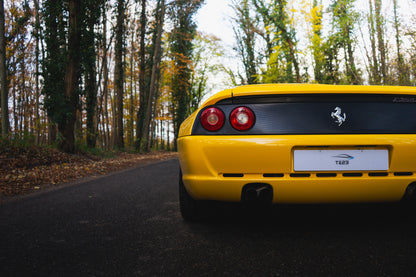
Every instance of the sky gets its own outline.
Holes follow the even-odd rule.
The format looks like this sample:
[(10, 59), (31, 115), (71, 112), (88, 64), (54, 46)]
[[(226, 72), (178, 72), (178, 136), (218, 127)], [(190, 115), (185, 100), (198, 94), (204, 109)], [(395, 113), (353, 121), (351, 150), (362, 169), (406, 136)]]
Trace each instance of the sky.
[[(237, 65), (239, 61), (232, 49), (235, 43), (234, 33), (232, 28), (231, 17), (234, 13), (231, 7), (231, 0), (205, 0), (205, 4), (201, 7), (196, 16), (196, 20), (198, 25), (198, 31), (207, 34), (211, 34), (221, 39), (221, 44), (224, 48), (226, 57), (221, 60), (228, 68), (232, 68), (237, 72)], [(213, 94), (222, 90), (230, 88), (226, 81), (227, 77), (225, 76), (213, 76), (209, 78), (208, 83), (207, 95), (203, 99), (205, 100)]]
[(221, 39), (225, 44), (231, 47), (234, 40), (234, 35), (230, 18), (233, 13), (231, 6), (230, 8), (231, 0), (205, 0), (206, 4), (202, 6), (198, 13), (196, 17), (198, 24), (198, 30), (209, 34), (213, 34)]

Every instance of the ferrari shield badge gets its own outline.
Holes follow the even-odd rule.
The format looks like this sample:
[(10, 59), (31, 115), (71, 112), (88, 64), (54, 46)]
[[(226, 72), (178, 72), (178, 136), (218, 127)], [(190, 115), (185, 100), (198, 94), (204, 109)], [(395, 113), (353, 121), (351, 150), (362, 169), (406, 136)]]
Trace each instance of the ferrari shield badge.
[(342, 113), (342, 111), (340, 107), (336, 107), (334, 112), (331, 113), (331, 116), (335, 121), (338, 125), (339, 126), (340, 126), (345, 122), (346, 118), (346, 114), (344, 113)]

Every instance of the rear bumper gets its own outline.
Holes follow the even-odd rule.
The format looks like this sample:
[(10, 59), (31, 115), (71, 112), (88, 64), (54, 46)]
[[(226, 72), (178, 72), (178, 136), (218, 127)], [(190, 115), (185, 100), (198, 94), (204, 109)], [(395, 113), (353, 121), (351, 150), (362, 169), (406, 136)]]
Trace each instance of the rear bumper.
[[(183, 179), (186, 189), (193, 198), (203, 200), (213, 200), (237, 202), (241, 201), (243, 187), (250, 183), (267, 183), (273, 188), (273, 203), (348, 203), (371, 202), (388, 202), (401, 200), (409, 184), (416, 181), (416, 135), (279, 135), (274, 136), (186, 136), (178, 139), (179, 158), (183, 174)], [(328, 172), (294, 172), (293, 167), (293, 150), (298, 148), (317, 147), (323, 147), (334, 148), (381, 147), (389, 149), (389, 170), (380, 172), (344, 172), (340, 171)]]

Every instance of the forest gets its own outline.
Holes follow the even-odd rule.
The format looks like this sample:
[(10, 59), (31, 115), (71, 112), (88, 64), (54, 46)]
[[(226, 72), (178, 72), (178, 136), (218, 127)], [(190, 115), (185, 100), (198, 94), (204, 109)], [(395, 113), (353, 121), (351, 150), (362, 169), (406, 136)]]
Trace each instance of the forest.
[[(175, 150), (180, 125), (186, 117), (195, 111), (210, 89), (210, 84), (226, 79), (224, 87), (263, 83), (307, 83), (365, 85), (393, 85), (416, 86), (416, 13), (416, 1), (376, 0), (229, 0), (234, 14), (227, 15), (234, 32), (232, 49), (226, 49), (223, 42), (214, 35), (198, 31), (197, 13), (209, 0), (32, 0), (1, 0), (0, 21), (1, 123), (2, 143), (17, 141), (33, 145), (54, 145), (62, 152), (72, 153), (82, 148), (147, 152), (153, 149)], [(402, 9), (403, 2), (414, 9)], [(228, 63), (231, 55), (236, 64)]]

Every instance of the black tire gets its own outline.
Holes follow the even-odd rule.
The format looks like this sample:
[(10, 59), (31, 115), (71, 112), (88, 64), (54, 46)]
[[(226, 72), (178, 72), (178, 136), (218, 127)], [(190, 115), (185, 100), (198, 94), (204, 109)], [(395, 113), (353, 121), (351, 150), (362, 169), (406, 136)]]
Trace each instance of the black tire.
[(403, 205), (407, 208), (412, 209), (412, 210), (416, 208), (416, 183), (411, 183), (407, 188), (401, 202), (402, 202), (402, 206)]
[(196, 200), (191, 197), (186, 190), (182, 178), (182, 173), (180, 169), (179, 178), (179, 195), (180, 211), (182, 216), (185, 221), (198, 221), (201, 217), (200, 205), (199, 201)]

